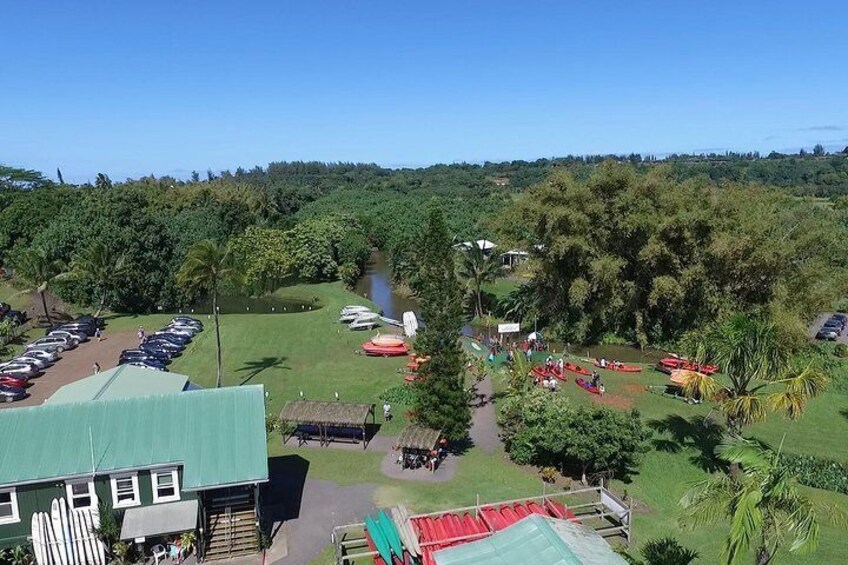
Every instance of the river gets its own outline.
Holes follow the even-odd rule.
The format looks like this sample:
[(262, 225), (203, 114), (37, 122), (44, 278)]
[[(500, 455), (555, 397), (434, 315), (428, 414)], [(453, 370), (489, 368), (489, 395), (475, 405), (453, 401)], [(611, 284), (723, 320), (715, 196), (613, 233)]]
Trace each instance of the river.
[[(396, 320), (402, 320), (403, 313), (407, 311), (419, 312), (418, 304), (413, 298), (394, 291), (391, 282), (389, 269), (384, 254), (375, 250), (367, 263), (365, 272), (355, 287), (356, 293), (374, 302), (382, 311), (384, 316)], [(578, 357), (615, 359), (627, 363), (654, 363), (662, 357), (662, 352), (651, 349), (642, 350), (637, 347), (625, 345), (612, 345), (600, 344), (570, 346), (569, 351)], [(464, 325), (462, 331), (463, 335), (474, 336), (482, 335), (496, 336), (498, 327)], [(549, 344), (552, 350), (558, 353), (563, 352), (563, 345), (555, 342)], [(533, 328), (528, 327), (526, 331), (522, 331), (522, 340)]]

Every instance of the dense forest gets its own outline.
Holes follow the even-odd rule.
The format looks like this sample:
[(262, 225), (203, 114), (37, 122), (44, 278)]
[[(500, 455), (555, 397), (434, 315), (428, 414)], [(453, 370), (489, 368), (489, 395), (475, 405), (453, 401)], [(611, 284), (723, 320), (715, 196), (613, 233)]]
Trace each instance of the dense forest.
[[(413, 269), (415, 238), (424, 220), (424, 206), (435, 198), (443, 207), (450, 234), (458, 241), (484, 237), (534, 250), (532, 283), (510, 298), (532, 308), (565, 339), (588, 340), (614, 334), (645, 343), (668, 340), (728, 309), (766, 308), (799, 320), (844, 295), (842, 276), (846, 267), (839, 244), (845, 237), (848, 196), (848, 153), (826, 155), (818, 147), (808, 154), (760, 156), (756, 154), (675, 155), (662, 159), (634, 154), (574, 157), (498, 163), (437, 165), (418, 169), (388, 169), (373, 164), (292, 162), (232, 171), (193, 173), (189, 180), (148, 177), (117, 182), (100, 173), (93, 184), (76, 185), (53, 181), (36, 171), (0, 166), (0, 258), (5, 268), (30, 279), (49, 279), (51, 291), (73, 303), (94, 304), (105, 291), (102, 280), (60, 276), (93, 249), (110, 248), (126, 266), (109, 281), (108, 298), (112, 309), (141, 312), (184, 305), (197, 298), (175, 284), (175, 274), (189, 247), (203, 238), (229, 244), (243, 266), (253, 293), (295, 280), (342, 280), (351, 285), (359, 275), (373, 245), (386, 251), (397, 282), (405, 282)], [(50, 270), (30, 274), (34, 255), (50, 263)], [(797, 196), (830, 197), (833, 206)]]

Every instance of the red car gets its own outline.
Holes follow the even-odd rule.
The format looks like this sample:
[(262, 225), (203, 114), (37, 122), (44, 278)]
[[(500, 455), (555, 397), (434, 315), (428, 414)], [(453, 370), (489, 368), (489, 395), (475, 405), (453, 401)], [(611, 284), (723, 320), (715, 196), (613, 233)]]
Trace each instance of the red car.
[(18, 388), (26, 388), (28, 385), (28, 381), (27, 379), (0, 373), (0, 385), (5, 385), (12, 386)]

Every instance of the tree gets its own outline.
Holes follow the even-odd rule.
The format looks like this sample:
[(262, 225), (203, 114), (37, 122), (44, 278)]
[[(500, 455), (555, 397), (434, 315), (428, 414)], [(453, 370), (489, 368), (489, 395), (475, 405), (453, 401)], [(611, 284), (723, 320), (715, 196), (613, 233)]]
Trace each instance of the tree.
[(675, 538), (667, 537), (649, 540), (640, 548), (641, 559), (635, 557), (626, 552), (621, 552), (630, 565), (687, 565), (699, 557), (698, 552), (687, 548), (681, 545)]
[(107, 307), (110, 292), (114, 289), (117, 281), (129, 272), (129, 265), (125, 255), (116, 253), (113, 249), (101, 242), (96, 242), (74, 258), (71, 263), (71, 270), (67, 273), (66, 278), (90, 281), (94, 284), (99, 295), (99, 304), (94, 316), (98, 316)]
[(44, 248), (34, 247), (21, 251), (11, 259), (17, 276), (34, 285), (41, 299), (44, 315), (48, 325), (52, 326), (52, 322), (46, 302), (46, 293), (51, 282), (64, 271), (64, 265), (50, 256)]
[(506, 318), (513, 321), (520, 322), (537, 314), (536, 297), (536, 292), (531, 283), (525, 283), (520, 285), (509, 293), (499, 302), (498, 307), (501, 314)]
[(455, 274), (450, 238), (441, 208), (432, 202), (428, 208), (426, 223), (419, 235), (416, 256), (418, 269), (413, 276), (412, 287), (417, 296), (426, 325), (418, 335), (416, 347), (424, 355), (432, 357), (428, 363), (424, 364), (421, 379), (415, 380), (418, 391), (414, 408), (416, 420), (422, 425), (439, 430), (450, 440), (460, 440), (466, 436), (471, 417), (468, 392), (464, 386), (464, 358), (459, 341), (462, 324), (462, 308), (460, 287)]
[(821, 156), (825, 155), (825, 151), (823, 146), (821, 145), (823, 144), (816, 144), (813, 149), (813, 155), (816, 156)]
[(475, 304), (475, 315), (481, 319), (484, 315), (482, 301), (482, 286), (493, 281), (501, 275), (500, 258), (494, 252), (488, 254), (474, 241), (469, 248), (462, 251), (459, 261), (458, 272), (459, 278), (465, 281), (466, 285), (473, 293)]
[(64, 185), (65, 183), (61, 170), (57, 166), (57, 177), (60, 185)]
[(220, 388), (222, 384), (222, 359), (218, 305), (218, 293), (223, 283), (239, 284), (242, 280), (241, 273), (236, 267), (229, 246), (222, 246), (211, 240), (202, 240), (191, 247), (177, 275), (177, 282), (187, 288), (194, 290), (204, 290), (210, 292), (212, 296), (212, 304), (216, 338), (217, 368), (216, 387)]
[(200, 177), (199, 173), (195, 170), (194, 169), (191, 173), (191, 182), (194, 183), (199, 183), (200, 181)]
[(95, 187), (99, 189), (103, 189), (112, 188), (113, 184), (110, 178), (104, 173), (98, 173), (96, 177), (95, 183)]
[(717, 457), (741, 469), (736, 473), (719, 473), (694, 485), (679, 502), (685, 510), (681, 522), (683, 526), (689, 528), (718, 523), (730, 525), (730, 532), (725, 540), (722, 558), (725, 564), (738, 563), (748, 558), (749, 552), (753, 548), (756, 565), (766, 565), (771, 562), (778, 550), (789, 540), (791, 553), (815, 549), (818, 540), (819, 528), (816, 510), (811, 502), (800, 493), (795, 480), (780, 462), (780, 454), (758, 440), (737, 439), (731, 442), (720, 444), (716, 449)]
[(768, 411), (782, 411), (793, 420), (801, 417), (808, 401), (825, 390), (828, 382), (827, 376), (815, 366), (809, 364), (800, 370), (794, 370), (790, 362), (790, 347), (781, 337), (774, 323), (760, 316), (739, 314), (724, 321), (714, 323), (705, 330), (688, 334), (683, 343), (684, 349), (700, 364), (717, 364), (730, 383), (725, 386), (715, 378), (700, 374), (690, 376), (684, 388), (687, 395), (714, 399), (724, 414), (731, 431), (739, 433), (742, 427), (764, 419)]

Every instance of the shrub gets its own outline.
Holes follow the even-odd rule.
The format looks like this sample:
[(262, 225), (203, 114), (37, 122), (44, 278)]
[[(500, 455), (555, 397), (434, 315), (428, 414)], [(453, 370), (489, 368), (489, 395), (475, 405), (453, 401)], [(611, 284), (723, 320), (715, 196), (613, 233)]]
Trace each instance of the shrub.
[(844, 358), (848, 357), (848, 346), (844, 343), (838, 343), (834, 346), (833, 353), (835, 356), (840, 358)]
[(414, 387), (409, 384), (405, 383), (400, 385), (392, 387), (383, 392), (380, 397), (383, 400), (387, 401), (391, 404), (399, 404), (407, 406), (412, 406), (415, 401), (417, 393)]
[(280, 429), (281, 427), (281, 422), (279, 416), (272, 414), (268, 414), (266, 417), (266, 433), (270, 434)]
[(795, 476), (800, 484), (807, 486), (844, 494), (848, 494), (848, 466), (836, 461), (809, 455), (784, 454), (781, 461), (787, 468), (791, 475)]
[(343, 263), (338, 269), (338, 276), (348, 290), (355, 288), (361, 273), (361, 269), (356, 264), (350, 263)]
[(555, 483), (558, 473), (556, 468), (552, 466), (545, 466), (540, 469), (540, 474), (544, 482), (549, 483)]

